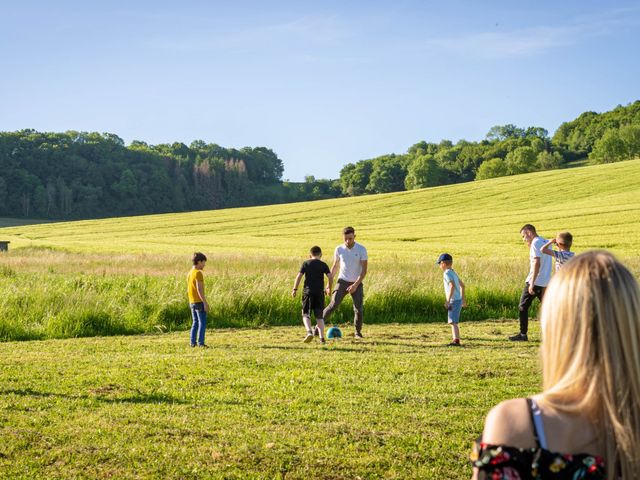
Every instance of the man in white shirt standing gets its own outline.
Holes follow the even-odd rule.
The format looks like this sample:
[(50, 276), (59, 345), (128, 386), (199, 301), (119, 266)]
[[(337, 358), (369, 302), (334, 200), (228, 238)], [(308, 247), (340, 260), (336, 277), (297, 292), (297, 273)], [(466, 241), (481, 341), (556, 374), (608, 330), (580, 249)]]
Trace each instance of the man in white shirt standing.
[(323, 315), (325, 322), (339, 305), (347, 294), (352, 295), (354, 314), (355, 338), (362, 339), (364, 289), (362, 283), (366, 275), (368, 266), (368, 257), (366, 248), (360, 244), (355, 242), (355, 232), (353, 227), (344, 227), (343, 233), (344, 244), (335, 248), (334, 259), (331, 273), (334, 278), (339, 268), (339, 274), (330, 304), (325, 308)]
[(541, 302), (547, 286), (551, 279), (552, 263), (552, 257), (548, 255), (544, 255), (541, 250), (547, 241), (538, 235), (534, 226), (530, 224), (526, 224), (521, 228), (520, 233), (524, 242), (528, 245), (529, 249), (530, 263), (530, 268), (521, 297), (519, 305), (520, 334), (515, 335), (508, 338), (512, 341), (528, 341), (528, 321), (529, 309), (533, 301), (537, 297)]

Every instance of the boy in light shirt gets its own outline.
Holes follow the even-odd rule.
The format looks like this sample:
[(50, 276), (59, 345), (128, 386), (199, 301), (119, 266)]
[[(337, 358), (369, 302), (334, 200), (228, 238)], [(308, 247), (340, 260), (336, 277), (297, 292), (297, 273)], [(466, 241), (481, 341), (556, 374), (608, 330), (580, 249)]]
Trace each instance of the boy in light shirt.
[[(572, 234), (568, 231), (557, 233), (555, 238), (544, 244), (541, 250), (543, 254), (549, 255), (555, 258), (555, 270), (556, 272), (567, 262), (574, 256), (574, 252), (571, 251), (572, 241)], [(553, 250), (552, 245), (556, 244), (559, 250)]]
[(460, 317), (461, 309), (466, 306), (465, 291), (465, 284), (459, 277), (452, 267), (453, 260), (451, 255), (447, 253), (443, 253), (439, 257), (436, 263), (443, 272), (443, 277), (445, 296), (445, 307), (447, 311), (448, 322), (451, 326), (453, 339), (449, 346), (460, 346), (460, 334), (458, 325)]

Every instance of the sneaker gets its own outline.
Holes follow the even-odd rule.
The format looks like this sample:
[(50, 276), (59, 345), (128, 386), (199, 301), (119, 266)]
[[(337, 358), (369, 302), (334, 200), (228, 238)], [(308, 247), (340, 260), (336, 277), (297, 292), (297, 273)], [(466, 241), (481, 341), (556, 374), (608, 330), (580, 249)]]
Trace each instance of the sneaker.
[(362, 339), (364, 338), (362, 334), (360, 333), (362, 332), (357, 332), (354, 334), (354, 338), (357, 339)]
[(198, 345), (194, 344), (190, 344), (191, 349), (192, 348), (194, 348)]
[(313, 340), (314, 336), (312, 332), (308, 332), (303, 341), (305, 342), (303, 343), (309, 343)]
[(325, 346), (326, 342), (325, 338), (320, 338), (320, 342), (323, 346), (324, 344)]
[(455, 341), (455, 340), (446, 345), (451, 346), (455, 346), (460, 347), (461, 345), (459, 341)]
[(319, 336), (319, 330), (318, 326), (315, 326), (313, 330), (313, 336)]
[(207, 344), (199, 344), (198, 347), (207, 349), (210, 348)]
[(528, 338), (527, 334), (518, 333), (517, 335), (511, 336), (509, 338), (510, 341), (528, 341)]

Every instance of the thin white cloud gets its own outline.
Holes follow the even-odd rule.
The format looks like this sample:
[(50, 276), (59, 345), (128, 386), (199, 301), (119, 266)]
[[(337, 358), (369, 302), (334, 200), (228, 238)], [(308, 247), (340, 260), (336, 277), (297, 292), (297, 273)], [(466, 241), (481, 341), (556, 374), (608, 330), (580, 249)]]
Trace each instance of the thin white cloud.
[(635, 14), (640, 10), (636, 8), (610, 10), (599, 15), (583, 16), (572, 19), (567, 24), (559, 26), (542, 26), (505, 31), (497, 24), (492, 31), (476, 32), (463, 35), (428, 39), (424, 45), (427, 51), (434, 53), (452, 53), (468, 57), (483, 59), (494, 59), (520, 57), (535, 55), (550, 50), (578, 43), (586, 38), (609, 34), (623, 28), (637, 26), (640, 22)]
[(149, 40), (146, 44), (154, 48), (185, 52), (207, 52), (221, 50), (227, 52), (242, 52), (259, 51), (274, 45), (285, 46), (295, 44), (305, 44), (310, 46), (337, 47), (355, 35), (338, 16), (305, 16), (283, 22), (249, 26), (234, 27), (230, 25), (225, 25), (222, 31), (212, 23), (211, 28), (197, 28), (188, 37), (174, 38), (169, 37), (165, 34), (160, 38)]
[(485, 32), (447, 38), (431, 39), (426, 42), (427, 49), (433, 52), (455, 53), (460, 55), (481, 58), (495, 58), (516, 57), (536, 54), (549, 49), (572, 43), (572, 38), (570, 29), (544, 27), (508, 32)]

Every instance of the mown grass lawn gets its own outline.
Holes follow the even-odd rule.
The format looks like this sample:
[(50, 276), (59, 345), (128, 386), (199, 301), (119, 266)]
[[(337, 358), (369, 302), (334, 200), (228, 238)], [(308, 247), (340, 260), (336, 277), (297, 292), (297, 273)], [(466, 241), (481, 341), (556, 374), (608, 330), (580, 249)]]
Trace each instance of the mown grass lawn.
[(302, 327), (286, 327), (208, 331), (209, 349), (190, 349), (186, 332), (157, 335), (0, 343), (0, 478), (346, 478), (469, 478), (471, 471), (466, 459), (472, 440), (481, 432), (483, 417), (491, 406), (503, 399), (530, 394), (539, 389), (538, 348), (538, 323), (533, 323), (530, 343), (510, 343), (504, 338), (518, 329), (514, 320), (462, 323), (463, 348), (446, 347), (450, 329), (444, 324), (366, 326), (364, 341), (351, 340), (352, 329), (344, 325), (345, 339), (325, 346), (301, 343)]

